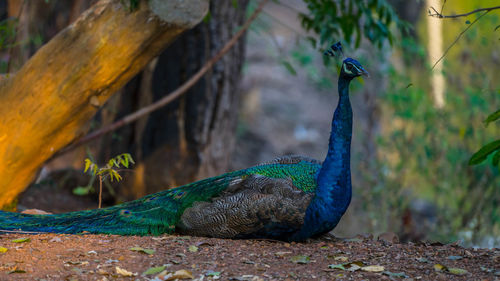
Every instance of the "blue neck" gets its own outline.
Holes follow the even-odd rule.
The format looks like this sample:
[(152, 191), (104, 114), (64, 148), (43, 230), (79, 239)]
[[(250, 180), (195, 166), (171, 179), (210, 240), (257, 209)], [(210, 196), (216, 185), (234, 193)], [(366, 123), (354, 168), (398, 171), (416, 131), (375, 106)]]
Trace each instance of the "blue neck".
[(352, 134), (352, 110), (349, 98), (349, 84), (352, 79), (340, 76), (338, 83), (339, 99), (338, 105), (334, 113), (328, 151), (327, 155), (317, 176), (317, 187), (315, 195), (307, 209), (302, 229), (295, 235), (294, 240), (302, 240), (309, 237), (327, 232), (333, 229), (337, 224), (350, 203), (351, 199), (350, 148)]

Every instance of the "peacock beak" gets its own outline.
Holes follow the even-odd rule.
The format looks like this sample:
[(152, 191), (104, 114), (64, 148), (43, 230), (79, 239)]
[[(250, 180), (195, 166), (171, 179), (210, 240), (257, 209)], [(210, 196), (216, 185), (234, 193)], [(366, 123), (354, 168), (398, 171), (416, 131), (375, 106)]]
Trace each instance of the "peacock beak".
[(361, 72), (359, 74), (367, 77), (368, 79), (370, 76), (370, 74), (363, 68), (361, 68)]

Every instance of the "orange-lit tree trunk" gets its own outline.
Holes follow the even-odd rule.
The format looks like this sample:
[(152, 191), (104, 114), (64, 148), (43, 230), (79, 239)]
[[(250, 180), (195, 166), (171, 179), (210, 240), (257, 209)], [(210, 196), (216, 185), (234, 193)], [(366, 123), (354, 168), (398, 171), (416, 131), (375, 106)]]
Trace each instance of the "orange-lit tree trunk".
[(160, 0), (139, 1), (139, 7), (132, 12), (122, 4), (130, 1), (110, 0), (101, 0), (86, 11), (72, 24), (58, 34), (25, 63), (19, 71), (0, 81), (0, 171), (0, 208), (4, 207), (15, 199), (18, 194), (31, 182), (40, 166), (57, 151), (85, 132), (87, 122), (110, 96), (144, 67), (149, 61), (160, 53), (177, 35), (197, 24), (204, 16), (208, 9), (208, 0), (187, 0), (183, 2)]

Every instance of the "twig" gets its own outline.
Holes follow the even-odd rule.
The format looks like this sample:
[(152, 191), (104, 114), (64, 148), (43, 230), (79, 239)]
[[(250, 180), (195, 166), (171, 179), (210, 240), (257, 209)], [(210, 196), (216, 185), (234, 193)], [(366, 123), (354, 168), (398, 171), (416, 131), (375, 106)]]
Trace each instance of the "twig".
[(481, 18), (489, 12), (491, 11), (489, 10), (486, 11), (486, 12), (481, 15), (477, 18), (464, 29), (457, 37), (451, 45), (447, 48), (443, 54), (434, 64), (431, 69), (432, 71), (438, 63), (444, 58), (449, 51), (458, 41), (465, 32), (469, 29)]
[(444, 0), (441, 8), (440, 13), (441, 15), (443, 13), (444, 7), (446, 3), (447, 0)]
[(102, 203), (102, 181), (103, 183), (102, 175), (99, 175), (99, 198), (98, 207), (100, 210)]
[[(484, 11), (488, 11), (487, 12), (497, 9), (500, 9), (500, 6), (491, 7), (487, 8), (481, 8), (471, 11), (467, 13), (454, 15), (443, 15), (442, 12), (438, 12), (435, 8), (431, 6), (430, 9), (431, 9), (435, 12), (434, 13), (433, 15), (429, 10), (429, 16), (435, 17), (438, 18), (454, 18), (463, 17), (476, 13)], [(444, 8), (444, 3), (443, 6)]]
[(263, 0), (254, 12), (246, 21), (241, 28), (224, 46), (219, 52), (208, 61), (205, 64), (202, 68), (187, 81), (175, 90), (156, 102), (140, 109), (109, 125), (93, 132), (85, 136), (68, 146), (55, 153), (53, 157), (57, 157), (97, 138), (105, 134), (115, 130), (131, 123), (146, 115), (151, 113), (163, 107), (176, 99), (185, 93), (199, 80), (203, 77), (210, 68), (228, 52), (244, 33), (262, 10), (268, 0)]

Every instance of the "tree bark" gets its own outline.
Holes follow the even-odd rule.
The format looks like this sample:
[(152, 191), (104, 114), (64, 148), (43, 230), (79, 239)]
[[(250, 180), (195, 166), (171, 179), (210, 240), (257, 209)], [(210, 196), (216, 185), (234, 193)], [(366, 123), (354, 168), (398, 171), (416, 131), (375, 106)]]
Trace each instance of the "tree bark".
[(16, 73), (0, 81), (0, 162), (0, 208), (10, 203), (33, 179), (40, 166), (57, 151), (85, 132), (86, 123), (110, 96), (136, 74), (169, 43), (181, 33), (198, 23), (204, 16), (208, 8), (208, 0), (173, 1), (141, 1), (137, 10), (129, 11), (120, 0), (101, 0), (86, 11), (72, 24), (62, 31), (43, 47)]
[[(133, 125), (118, 131), (119, 140), (110, 138), (102, 146), (109, 151), (100, 154), (110, 156), (129, 151), (139, 161), (134, 171), (121, 187), (120, 192), (124, 199), (133, 199), (155, 192), (226, 172), (229, 167), (231, 154), (234, 148), (239, 102), (238, 88), (244, 55), (244, 40), (240, 40), (213, 68), (213, 69), (182, 97)], [(119, 113), (120, 117), (144, 104), (148, 104), (161, 98), (176, 88), (188, 79), (228, 41), (245, 20), (245, 12), (248, 1), (238, 1), (237, 5), (229, 1), (211, 1), (210, 19), (182, 35), (139, 75), (125, 87), (121, 98)]]

